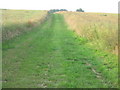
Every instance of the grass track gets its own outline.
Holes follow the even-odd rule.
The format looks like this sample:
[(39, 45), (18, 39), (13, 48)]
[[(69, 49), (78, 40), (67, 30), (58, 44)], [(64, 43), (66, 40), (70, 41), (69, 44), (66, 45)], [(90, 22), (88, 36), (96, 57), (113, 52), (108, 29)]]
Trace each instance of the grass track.
[(113, 87), (115, 86), (110, 83), (109, 84), (105, 78), (99, 73), (97, 71), (95, 68), (96, 64), (98, 64), (97, 60), (93, 61), (94, 60), (98, 58), (94, 56), (94, 52), (89, 48), (87, 48), (83, 45), (79, 45), (79, 44), (78, 40), (73, 32), (68, 30), (66, 25), (62, 16), (58, 14), (54, 14), (49, 19), (43, 26), (33, 28), (34, 32), (32, 31), (14, 40), (10, 43), (10, 48), (8, 49), (4, 49), (3, 54), (3, 87), (11, 87), (13, 88), (18, 87), (22, 88), (35, 87), (35, 88), (39, 87), (43, 88), (47, 87), (68, 88), (85, 88), (83, 87), (90, 88), (100, 88), (109, 87)]

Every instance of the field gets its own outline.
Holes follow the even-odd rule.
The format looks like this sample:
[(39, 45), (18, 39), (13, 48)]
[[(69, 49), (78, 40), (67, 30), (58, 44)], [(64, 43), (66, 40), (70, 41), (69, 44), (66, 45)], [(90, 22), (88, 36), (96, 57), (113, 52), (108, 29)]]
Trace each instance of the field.
[(32, 29), (30, 28), (34, 26), (38, 23), (42, 23), (44, 20), (45, 19), (46, 19), (48, 14), (47, 11), (31, 10), (2, 10), (2, 14), (3, 18), (2, 16), (3, 28), (2, 26), (3, 30), (2, 34), (3, 38), (2, 36), (3, 41), (8, 40), (20, 35), (21, 34), (27, 32), (27, 31)]
[[(81, 13), (81, 16), (79, 15), (79, 17), (81, 17), (81, 21), (82, 19), (86, 18), (86, 20), (83, 20), (84, 22), (82, 23), (77, 17), (76, 12), (61, 12), (61, 13), (55, 13), (53, 14), (52, 13), (47, 15), (47, 18), (43, 20), (43, 23), (39, 23), (40, 21), (37, 21), (38, 23), (34, 23), (34, 26), (31, 26), (31, 30), (29, 30), (29, 28), (24, 29), (27, 33), (19, 34), (19, 36), (17, 36), (9, 40), (9, 39), (2, 44), (4, 46), (2, 47), (2, 70), (3, 70), (2, 75), (3, 76), (2, 79), (3, 88), (117, 88), (118, 87), (118, 56), (112, 52), (111, 52), (109, 50), (112, 50), (113, 48), (112, 47), (109, 48), (108, 46), (108, 50), (103, 50), (103, 48), (101, 49), (96, 48), (96, 47), (100, 47), (95, 44), (92, 43), (101, 40), (105, 41), (105, 39), (104, 38), (102, 39), (102, 38), (99, 39), (96, 39), (96, 35), (94, 36), (94, 38), (88, 38), (90, 36), (88, 35), (88, 37), (87, 36), (81, 36), (81, 34), (84, 35), (83, 33), (78, 33), (79, 32), (79, 30), (82, 31), (82, 29), (74, 28), (75, 26), (73, 26), (79, 24), (78, 26), (81, 26), (79, 28), (85, 28), (89, 27), (90, 29), (88, 30), (88, 32), (94, 33), (93, 32), (91, 32), (91, 29), (94, 29), (89, 27), (89, 23), (91, 26), (92, 27), (93, 23), (95, 23), (95, 25), (98, 25), (96, 29), (96, 31), (98, 30), (99, 32), (108, 35), (102, 31), (100, 32), (101, 27), (99, 28), (99, 23), (101, 23), (102, 26), (102, 23), (103, 23), (103, 28), (106, 28), (105, 30), (108, 30), (107, 27), (109, 28), (108, 22), (105, 23), (105, 21), (102, 22), (102, 19), (101, 19), (101, 22), (99, 22), (97, 23), (97, 21), (95, 22), (95, 19), (100, 15), (102, 15), (102, 16), (99, 17), (106, 17), (110, 15), (103, 16), (103, 14), (87, 13), (84, 15), (83, 16), (88, 15), (88, 16), (91, 15), (95, 17), (92, 17), (93, 18), (93, 22), (90, 17), (90, 18), (91, 23), (87, 21), (88, 19), (85, 17), (83, 18)], [(29, 15), (33, 18), (39, 18), (39, 13), (41, 15), (41, 13), (45, 13), (43, 16), (46, 16), (46, 11), (36, 11), (37, 12), (31, 11), (33, 13)], [(113, 14), (110, 14), (111, 15), (110, 17), (113, 17), (113, 19), (111, 19), (112, 26), (111, 31), (113, 30), (116, 30), (116, 31), (113, 31), (113, 32), (116, 32), (117, 31), (116, 28), (116, 21), (114, 20), (115, 19), (116, 15)], [(12, 27), (9, 27), (9, 29), (5, 29), (9, 31), (9, 30), (12, 30), (13, 27), (19, 28), (19, 27), (16, 27), (17, 24), (16, 24), (12, 22), (13, 19), (6, 19), (6, 21), (9, 20), (13, 23), (12, 25)], [(16, 13), (18, 12), (19, 14), (12, 14), (15, 15), (16, 17), (21, 17), (19, 16), (21, 12), (20, 11), (12, 11), (10, 10), (9, 12), (15, 12)], [(106, 24), (107, 23), (108, 26), (104, 27), (104, 24)], [(9, 17), (14, 18), (14, 16), (12, 16), (12, 17), (8, 15), (7, 17)], [(116, 38), (114, 37), (114, 33), (113, 33), (113, 36), (114, 38), (112, 38), (116, 40)], [(71, 14), (75, 14), (76, 16), (75, 17), (73, 15), (71, 16)], [(76, 20), (79, 20), (76, 24)], [(70, 19), (70, 17), (73, 18), (72, 20)], [(105, 18), (105, 20), (108, 20), (107, 18)], [(114, 42), (111, 41), (113, 44)], [(27, 11), (24, 11), (24, 12), (27, 12)], [(75, 19), (75, 17), (78, 19)], [(70, 21), (72, 21), (70, 24)], [(5, 26), (8, 26), (9, 24)], [(4, 32), (4, 29), (3, 29), (3, 32)], [(3, 34), (3, 37), (4, 37), (4, 34)], [(9, 36), (8, 37), (6, 36), (7, 39)], [(106, 32), (109, 33), (108, 31)], [(96, 15), (98, 15), (97, 17)], [(74, 22), (74, 24), (72, 22)], [(108, 38), (110, 37), (108, 36)], [(93, 46), (91, 44), (93, 44)], [(95, 47), (95, 45), (97, 46)], [(26, 17), (26, 14), (25, 14)], [(28, 20), (27, 20), (28, 23)], [(36, 22), (36, 19), (35, 22)], [(20, 22), (17, 22), (20, 23)], [(86, 32), (87, 33), (87, 31)], [(116, 43), (116, 41), (115, 42)], [(106, 46), (106, 44), (105, 45)]]
[(92, 45), (91, 44), (98, 49), (98, 48), (100, 49), (109, 51), (115, 54), (118, 54), (118, 16), (117, 14), (103, 13), (90, 13), (74, 12), (63, 12), (62, 15), (64, 15), (65, 20), (67, 24), (68, 24), (70, 29), (75, 31), (78, 35), (85, 38), (89, 40), (91, 42), (88, 44)]

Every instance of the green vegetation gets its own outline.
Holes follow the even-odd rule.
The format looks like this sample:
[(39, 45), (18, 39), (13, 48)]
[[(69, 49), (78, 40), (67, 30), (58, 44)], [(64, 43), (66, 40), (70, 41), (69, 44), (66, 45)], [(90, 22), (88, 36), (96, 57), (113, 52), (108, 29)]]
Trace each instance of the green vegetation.
[(19, 36), (19, 35), (29, 31), (33, 26), (37, 25), (38, 22), (39, 24), (44, 22), (48, 15), (48, 11), (32, 10), (2, 10), (3, 16), (2, 14), (3, 18), (2, 16), (3, 24), (3, 29), (2, 34), (3, 38), (2, 36), (3, 41), (9, 40), (17, 36)]
[[(102, 51), (97, 50), (92, 47), (90, 47), (88, 43), (88, 39), (81, 37), (79, 37), (76, 33), (71, 30), (70, 31), (64, 21), (64, 19), (62, 15), (56, 14), (52, 14), (45, 23), (42, 24), (32, 28), (32, 30), (27, 33), (25, 33), (16, 38), (12, 39), (14, 40), (9, 40), (9, 42), (5, 42), (3, 46), (3, 87), (8, 88), (8, 87), (17, 88), (32, 88), (30, 87), (37, 88), (45, 88), (49, 87), (64, 88), (113, 88), (118, 87), (118, 77), (117, 70), (118, 72), (117, 64), (118, 66), (117, 57), (110, 53), (109, 53)], [(4, 47), (6, 45), (10, 45), (8, 46), (12, 48), (8, 48)]]
[(75, 11), (79, 12), (84, 12), (84, 10), (80, 8)]
[(74, 12), (61, 12), (62, 15), (64, 15), (65, 20), (69, 26), (69, 28), (73, 30), (80, 36), (86, 38), (90, 41), (89, 45), (92, 46), (97, 49), (102, 49), (100, 50), (106, 51), (104, 50), (111, 52), (115, 54), (118, 54), (118, 22), (118, 18), (117, 14), (99, 13), (90, 13)]
[(63, 11), (68, 11), (65, 9), (51, 9), (50, 11), (49, 9), (49, 13), (53, 13)]

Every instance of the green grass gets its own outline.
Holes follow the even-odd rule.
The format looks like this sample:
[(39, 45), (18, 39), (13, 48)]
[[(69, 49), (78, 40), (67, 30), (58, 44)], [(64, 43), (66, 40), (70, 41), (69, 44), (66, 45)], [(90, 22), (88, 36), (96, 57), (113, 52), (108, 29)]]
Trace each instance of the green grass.
[[(6, 88), (38, 88), (70, 88), (111, 88), (116, 87), (118, 86), (117, 79), (118, 79), (117, 74), (117, 61), (116, 56), (112, 55), (109, 53), (98, 51), (91, 47), (87, 44), (88, 41), (84, 38), (78, 37), (74, 32), (67, 29), (67, 25), (65, 24), (64, 19), (61, 15), (57, 14), (54, 14), (50, 16), (50, 17), (43, 25), (35, 27), (29, 32), (26, 34), (22, 35), (17, 38), (15, 38), (11, 41), (4, 43), (4, 45), (9, 45), (7, 46), (12, 48), (7, 48), (3, 46), (3, 87)], [(107, 61), (106, 59), (111, 59)]]

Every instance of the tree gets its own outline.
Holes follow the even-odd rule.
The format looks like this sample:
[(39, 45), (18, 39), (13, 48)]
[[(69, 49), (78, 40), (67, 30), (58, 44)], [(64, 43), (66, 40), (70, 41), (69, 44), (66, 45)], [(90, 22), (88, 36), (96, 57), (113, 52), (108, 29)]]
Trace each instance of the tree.
[(65, 9), (52, 9), (48, 11), (50, 12), (48, 13), (52, 13), (62, 11), (68, 11)]
[(75, 11), (79, 12), (84, 12), (84, 10), (80, 8)]

